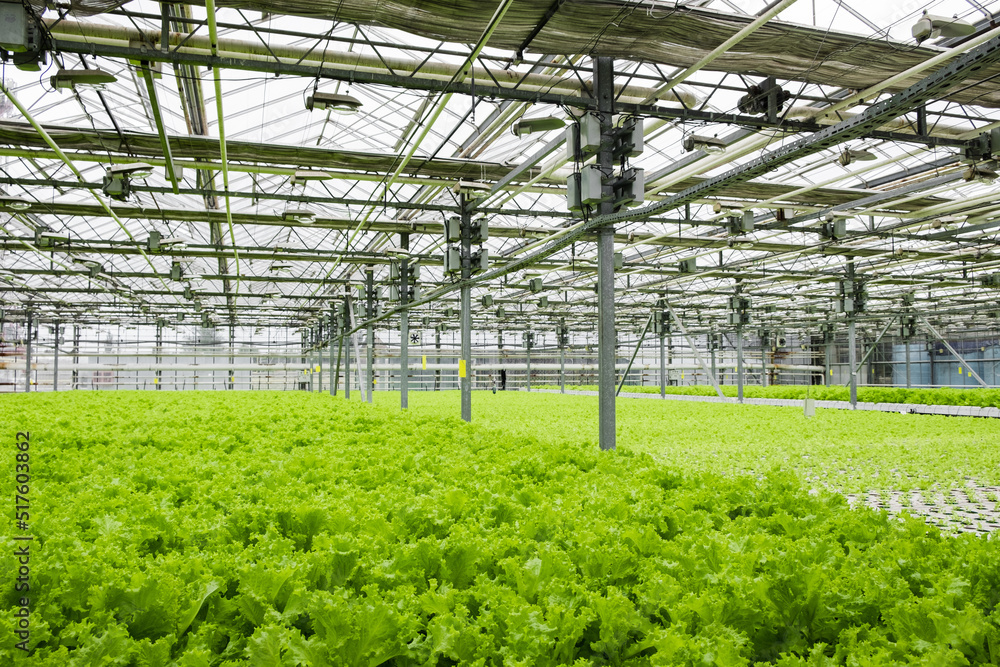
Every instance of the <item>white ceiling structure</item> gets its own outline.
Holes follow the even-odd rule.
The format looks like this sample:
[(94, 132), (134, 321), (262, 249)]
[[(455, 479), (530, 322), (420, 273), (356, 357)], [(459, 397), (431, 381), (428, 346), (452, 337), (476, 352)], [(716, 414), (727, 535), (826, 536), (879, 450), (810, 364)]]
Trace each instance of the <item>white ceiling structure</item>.
[[(566, 207), (566, 179), (577, 167), (566, 159), (563, 128), (515, 136), (510, 127), (520, 119), (556, 117), (570, 124), (588, 109), (595, 56), (613, 56), (619, 114), (644, 118), (645, 150), (628, 164), (644, 169), (646, 208), (849, 120), (997, 38), (1000, 1), (863, 2), (856, 0), (566, 0), (485, 2), (321, 0), (283, 2), (234, 0), (205, 6), (134, 2), (102, 4), (86, 1), (32, 10), (39, 30), (39, 53), (7, 55), (0, 123), (0, 187), (21, 206), (0, 205), (0, 293), (5, 311), (31, 310), (44, 320), (147, 323), (206, 317), (217, 324), (301, 326), (325, 314), (345, 283), (360, 285), (369, 266), (381, 285), (389, 280), (390, 249), (407, 233), (411, 254), (420, 261), (422, 294), (413, 314), (438, 322), (456, 301), (456, 281), (441, 272), (442, 221), (458, 212), (456, 181), (475, 181), (491, 189), (476, 209), (489, 220), (491, 269), (473, 289), (473, 303), (487, 293), (506, 308), (507, 327), (544, 327), (563, 317), (585, 328), (596, 318), (594, 232)], [(968, 70), (943, 92), (851, 140), (813, 148), (750, 179), (734, 178), (678, 204), (615, 222), (615, 250), (624, 256), (614, 284), (620, 326), (642, 320), (663, 294), (696, 327), (723, 326), (728, 298), (739, 283), (756, 310), (784, 326), (809, 328), (828, 317), (849, 261), (866, 284), (871, 316), (899, 310), (904, 293), (944, 325), (960, 326), (998, 311), (998, 290), (983, 283), (1000, 270), (998, 168), (980, 138), (1000, 123), (1000, 65)], [(772, 76), (789, 98), (774, 117), (740, 110), (739, 100)], [(152, 164), (151, 176), (133, 180), (130, 196), (116, 200), (101, 188), (109, 165)], [(924, 12), (960, 20), (970, 34), (914, 40), (911, 29)], [(52, 88), (57, 71), (98, 68), (115, 78), (104, 87)], [(348, 95), (362, 102), (356, 113), (306, 109), (306, 99), (316, 92)], [(689, 136), (714, 137), (726, 145), (723, 154), (684, 149)], [(754, 230), (734, 237), (726, 221), (751, 214)], [(477, 327), (494, 327), (497, 308), (476, 306)], [(844, 236), (823, 234), (824, 222), (845, 219)], [(537, 276), (544, 281), (547, 307), (526, 286)], [(282, 219), (288, 209), (312, 211), (312, 221)], [(147, 239), (156, 232), (172, 242), (156, 250)], [(303, 169), (323, 180), (291, 181)], [(693, 257), (696, 270), (681, 271), (678, 264)]]

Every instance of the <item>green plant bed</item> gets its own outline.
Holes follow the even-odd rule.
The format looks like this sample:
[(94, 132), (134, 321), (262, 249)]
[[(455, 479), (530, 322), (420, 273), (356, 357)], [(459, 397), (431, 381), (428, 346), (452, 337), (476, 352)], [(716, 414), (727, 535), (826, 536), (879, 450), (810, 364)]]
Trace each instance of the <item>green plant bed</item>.
[[(411, 410), (398, 412), (398, 394), (377, 394), (374, 406), (318, 394), (252, 392), (68, 393), (6, 396), (0, 404), (3, 438), (13, 444), (16, 431), (31, 431), (31, 655), (13, 648), (14, 588), (4, 588), (5, 628), (0, 641), (2, 664), (45, 665), (720, 665), (994, 665), (1000, 658), (1000, 555), (997, 542), (971, 536), (949, 537), (915, 519), (891, 520), (884, 514), (848, 508), (842, 496), (813, 490), (776, 466), (754, 477), (664, 463), (631, 444), (607, 453), (560, 425), (593, 417), (593, 397), (476, 393), (472, 426), (457, 420), (458, 392), (411, 395)], [(3, 539), (5, 581), (15, 581), (14, 540), (9, 532)], [(792, 427), (791, 412), (775, 408), (773, 428)], [(628, 409), (618, 422), (626, 429), (645, 427)], [(735, 406), (695, 405), (722, 413)]]
[[(931, 405), (953, 405), (983, 407), (1000, 407), (1000, 389), (964, 389), (948, 388), (926, 389), (910, 389), (894, 387), (858, 387), (858, 400), (863, 402), (880, 403), (901, 403)], [(792, 399), (806, 399), (807, 389), (805, 385), (767, 386), (744, 386), (744, 397), (751, 398)], [(849, 401), (850, 396), (848, 387), (809, 386), (808, 390), (811, 397), (818, 400)], [(666, 387), (666, 393), (676, 395), (717, 396), (714, 387), (703, 385)], [(627, 386), (622, 387), (622, 393), (645, 393), (660, 394), (659, 386)], [(737, 396), (737, 387), (733, 385), (722, 385), (724, 396), (733, 397)], [(567, 385), (567, 389), (591, 391), (597, 391), (597, 385)]]

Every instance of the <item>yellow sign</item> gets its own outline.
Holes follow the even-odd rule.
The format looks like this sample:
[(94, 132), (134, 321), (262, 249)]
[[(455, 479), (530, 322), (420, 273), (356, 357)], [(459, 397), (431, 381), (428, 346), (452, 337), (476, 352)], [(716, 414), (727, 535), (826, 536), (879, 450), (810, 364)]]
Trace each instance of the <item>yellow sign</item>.
[(829, 373), (832, 377), (833, 373), (833, 369), (830, 369), (829, 372)]
[(959, 374), (962, 375), (963, 375), (963, 369), (964, 368), (960, 367), (958, 369)]
[(466, 364), (466, 360), (460, 358), (459, 363), (459, 377), (464, 379), (467, 375)]
[(158, 378), (154, 378), (154, 385), (158, 384), (159, 380)]
[(321, 372), (321, 367), (320, 365), (316, 365), (315, 368), (316, 373)]
[(681, 379), (683, 380), (685, 377), (685, 375), (683, 371), (681, 374)]
[(427, 360), (426, 356), (422, 356), (422, 369), (425, 370), (427, 369)]

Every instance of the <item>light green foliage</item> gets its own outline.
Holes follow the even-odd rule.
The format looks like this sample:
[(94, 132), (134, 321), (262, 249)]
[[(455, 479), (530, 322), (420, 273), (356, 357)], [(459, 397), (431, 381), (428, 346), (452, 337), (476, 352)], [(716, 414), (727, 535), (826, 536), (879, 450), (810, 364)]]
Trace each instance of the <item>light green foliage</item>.
[[(32, 656), (15, 651), (9, 625), (15, 600), (12, 587), (4, 588), (0, 663), (34, 665), (290, 665), (540, 665), (942, 665), (995, 664), (1000, 657), (1000, 555), (996, 541), (969, 536), (947, 537), (920, 521), (849, 509), (842, 496), (810, 492), (796, 475), (777, 471), (788, 452), (765, 444), (795, 438), (829, 455), (862, 434), (887, 447), (874, 430), (879, 423), (904, 441), (962, 421), (822, 412), (809, 422), (791, 410), (620, 401), (621, 449), (602, 454), (591, 440), (597, 402), (590, 398), (517, 393), (476, 395), (476, 425), (457, 420), (458, 394), (411, 394), (411, 411), (398, 413), (398, 396), (381, 394), (375, 406), (301, 393), (76, 393), (6, 396), (0, 406), (0, 437), (11, 444), (15, 430), (32, 431)], [(13, 581), (15, 560), (3, 558), (0, 577)], [(657, 446), (656, 439), (673, 427), (677, 439)], [(5, 554), (13, 552), (13, 539), (0, 537)], [(752, 467), (760, 476), (729, 474)]]
[[(984, 407), (1000, 407), (1000, 389), (964, 388), (939, 388), (935, 389), (868, 386), (858, 388), (858, 400), (862, 402), (931, 405), (950, 405)], [(744, 387), (744, 397), (750, 398), (788, 399), (801, 400), (809, 396), (817, 400), (850, 401), (849, 388), (845, 386), (772, 385), (765, 387), (750, 385)], [(666, 386), (666, 393), (673, 395), (718, 396), (713, 386), (709, 385)], [(627, 385), (621, 389), (623, 393), (643, 393), (660, 394), (660, 386), (635, 386)], [(568, 390), (597, 391), (597, 385), (567, 385)], [(728, 397), (737, 397), (736, 385), (722, 385), (723, 394)]]

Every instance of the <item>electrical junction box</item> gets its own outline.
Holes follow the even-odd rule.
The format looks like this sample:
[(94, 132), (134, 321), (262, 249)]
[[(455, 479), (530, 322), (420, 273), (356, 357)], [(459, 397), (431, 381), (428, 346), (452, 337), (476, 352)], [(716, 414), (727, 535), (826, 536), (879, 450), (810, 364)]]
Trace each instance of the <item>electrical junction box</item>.
[(583, 207), (581, 196), (581, 175), (578, 171), (569, 175), (567, 179), (567, 204), (568, 210), (575, 212), (581, 211)]
[(529, 290), (533, 293), (538, 293), (542, 291), (544, 287), (542, 278), (535, 278), (529, 281)]
[(443, 232), (444, 232), (445, 242), (456, 242), (461, 240), (461, 219), (455, 215), (445, 220)]
[(0, 47), (11, 52), (28, 52), (30, 20), (22, 3), (0, 2)]
[(741, 318), (739, 313), (733, 312), (727, 313), (727, 323), (734, 326), (742, 323)]
[(600, 169), (597, 165), (586, 165), (581, 172), (581, 178), (580, 197), (582, 204), (590, 205), (598, 203), (602, 200), (602, 191), (603, 175)]
[(489, 254), (486, 248), (472, 254), (471, 262), (472, 268), (472, 273), (478, 273), (486, 271), (489, 265)]
[(622, 269), (624, 265), (623, 253), (618, 252), (613, 254), (614, 264), (614, 268), (616, 271)]
[(730, 218), (728, 228), (729, 233), (733, 235), (739, 235), (752, 232), (754, 229), (754, 215), (752, 211), (745, 211), (742, 216), (734, 216)]
[(409, 264), (408, 269), (410, 277), (413, 281), (419, 280), (420, 276), (420, 264), (418, 263), (414, 262)]
[(399, 279), (400, 275), (400, 266), (394, 262), (390, 264), (390, 280), (395, 281)]
[(409, 293), (409, 301), (415, 301), (420, 299), (421, 290), (419, 285), (415, 284), (410, 286)]
[(567, 162), (574, 162), (580, 157), (580, 129), (578, 124), (572, 123), (565, 129), (565, 145), (566, 147), (565, 158)]
[(836, 313), (852, 313), (855, 309), (854, 299), (850, 297), (844, 297), (836, 302)]
[(601, 144), (601, 129), (600, 118), (596, 115), (588, 113), (581, 117), (579, 124), (579, 146), (580, 152), (584, 155), (590, 155), (598, 152)]
[(622, 176), (622, 184), (616, 193), (616, 203), (631, 207), (641, 205), (644, 201), (644, 170), (640, 168), (633, 168), (625, 171)]
[(539, 299), (538, 303), (538, 307), (541, 308), (547, 308), (549, 305), (549, 300), (547, 296), (544, 296)]
[(501, 318), (499, 319), (505, 318), (506, 315), (505, 310), (502, 306), (497, 308), (496, 314), (497, 318)]
[(459, 250), (456, 248), (447, 248), (443, 255), (443, 270), (445, 274), (452, 274), (461, 273), (461, 260)]
[(489, 228), (488, 221), (485, 217), (472, 221), (472, 225), (471, 242), (477, 244), (481, 244), (489, 238), (488, 230)]
[(482, 305), (485, 307), (489, 307), (493, 305), (494, 301), (493, 297), (490, 295), (484, 295), (481, 300)]
[(846, 235), (846, 220), (842, 219), (838, 219), (831, 222), (824, 223), (820, 229), (822, 237), (831, 239), (843, 239)]
[(444, 310), (444, 313), (445, 317), (451, 318), (455, 316), (456, 313), (454, 308), (449, 307)]
[(696, 258), (691, 258), (680, 261), (678, 265), (678, 269), (680, 273), (692, 273), (696, 271), (697, 267)]
[(399, 301), (399, 287), (396, 285), (390, 285), (389, 290), (388, 300), (391, 302), (395, 302)]
[(170, 279), (176, 281), (180, 280), (182, 276), (182, 268), (180, 263), (174, 262), (171, 266)]
[(985, 287), (1000, 287), (1000, 273), (996, 273), (988, 275), (981, 277), (981, 285)]
[(619, 141), (615, 151), (617, 157), (625, 156), (630, 157), (636, 157), (642, 154), (644, 147), (644, 127), (642, 118), (631, 117), (626, 119), (619, 131)]

